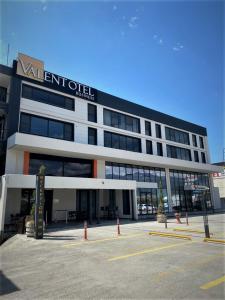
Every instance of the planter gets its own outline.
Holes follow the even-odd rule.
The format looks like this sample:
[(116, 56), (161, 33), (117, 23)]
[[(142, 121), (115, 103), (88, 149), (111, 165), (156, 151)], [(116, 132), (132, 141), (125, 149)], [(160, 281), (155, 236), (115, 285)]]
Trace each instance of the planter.
[(34, 222), (32, 219), (31, 221), (27, 221), (26, 224), (26, 233), (27, 237), (34, 237)]
[(158, 223), (165, 223), (167, 218), (166, 219), (166, 215), (164, 214), (157, 214), (157, 219)]

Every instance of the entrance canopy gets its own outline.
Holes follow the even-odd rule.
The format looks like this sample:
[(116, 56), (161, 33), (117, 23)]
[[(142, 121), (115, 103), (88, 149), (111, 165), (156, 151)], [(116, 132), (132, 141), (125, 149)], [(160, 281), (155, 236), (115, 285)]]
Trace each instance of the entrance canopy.
[[(99, 179), (93, 178), (81, 178), (67, 177), (45, 176), (45, 188), (48, 189), (102, 189), (125, 190), (136, 190), (137, 186), (136, 181), (126, 180)], [(36, 188), (36, 176), (34, 175), (9, 174), (11, 175), (6, 175), (2, 176), (5, 180), (6, 188)]]

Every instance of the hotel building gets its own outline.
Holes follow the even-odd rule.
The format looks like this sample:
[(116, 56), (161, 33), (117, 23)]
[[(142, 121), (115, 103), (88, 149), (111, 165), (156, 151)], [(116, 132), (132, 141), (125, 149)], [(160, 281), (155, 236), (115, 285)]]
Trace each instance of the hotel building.
[(219, 172), (221, 167), (210, 164), (210, 160), (206, 128), (122, 99), (77, 82), (44, 70), (44, 63), (20, 53), (12, 68), (0, 64), (0, 137), (1, 141), (0, 158), (1, 183), (0, 190), (0, 231), (4, 232), (4, 226), (10, 223), (12, 216), (22, 216), (28, 214), (35, 199), (36, 175), (41, 165), (45, 165), (45, 217), (48, 223), (57, 220), (79, 220), (88, 219), (89, 221), (114, 218), (116, 216), (135, 220), (154, 216), (162, 194), (166, 213), (172, 212), (174, 207), (179, 207), (180, 211), (201, 212), (203, 196), (210, 211), (214, 207), (212, 173)]

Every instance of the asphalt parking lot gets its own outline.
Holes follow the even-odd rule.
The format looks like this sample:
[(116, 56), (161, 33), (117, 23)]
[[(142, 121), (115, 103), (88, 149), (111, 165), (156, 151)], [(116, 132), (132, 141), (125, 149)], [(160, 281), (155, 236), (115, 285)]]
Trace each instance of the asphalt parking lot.
[[(225, 299), (225, 244), (203, 242), (204, 234), (200, 231), (204, 230), (202, 217), (191, 217), (189, 221), (189, 227), (185, 223), (178, 225), (174, 219), (169, 220), (167, 229), (161, 224), (154, 222), (122, 222), (120, 236), (118, 236), (115, 222), (105, 222), (99, 226), (93, 225), (88, 230), (88, 241), (83, 240), (83, 229), (79, 226), (63, 226), (59, 228), (51, 228), (47, 231), (43, 240), (35, 240), (24, 235), (16, 235), (1, 246), (1, 261), (2, 277), (1, 281), (2, 299), (123, 299)], [(209, 215), (209, 226), (213, 239), (225, 239), (225, 214), (220, 214)], [(190, 236), (191, 240), (172, 237), (151, 236), (148, 231), (157, 231)]]

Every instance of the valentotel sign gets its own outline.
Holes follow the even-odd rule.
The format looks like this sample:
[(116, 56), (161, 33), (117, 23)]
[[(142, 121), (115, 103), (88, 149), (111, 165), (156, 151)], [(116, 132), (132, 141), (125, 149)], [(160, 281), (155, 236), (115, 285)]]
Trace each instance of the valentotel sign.
[(66, 78), (52, 73), (44, 70), (44, 63), (41, 61), (20, 53), (18, 55), (17, 68), (16, 72), (17, 74), (40, 82), (47, 83), (48, 87), (52, 87), (63, 91), (72, 95), (80, 97), (89, 100), (96, 101), (96, 90), (90, 87), (72, 80)]
[(60, 87), (60, 86), (70, 90), (74, 92), (75, 96), (82, 97), (80, 98), (85, 98), (89, 100), (95, 100), (95, 95), (92, 88), (74, 81), (51, 73), (46, 71), (44, 71), (44, 80), (45, 82), (49, 82)]

